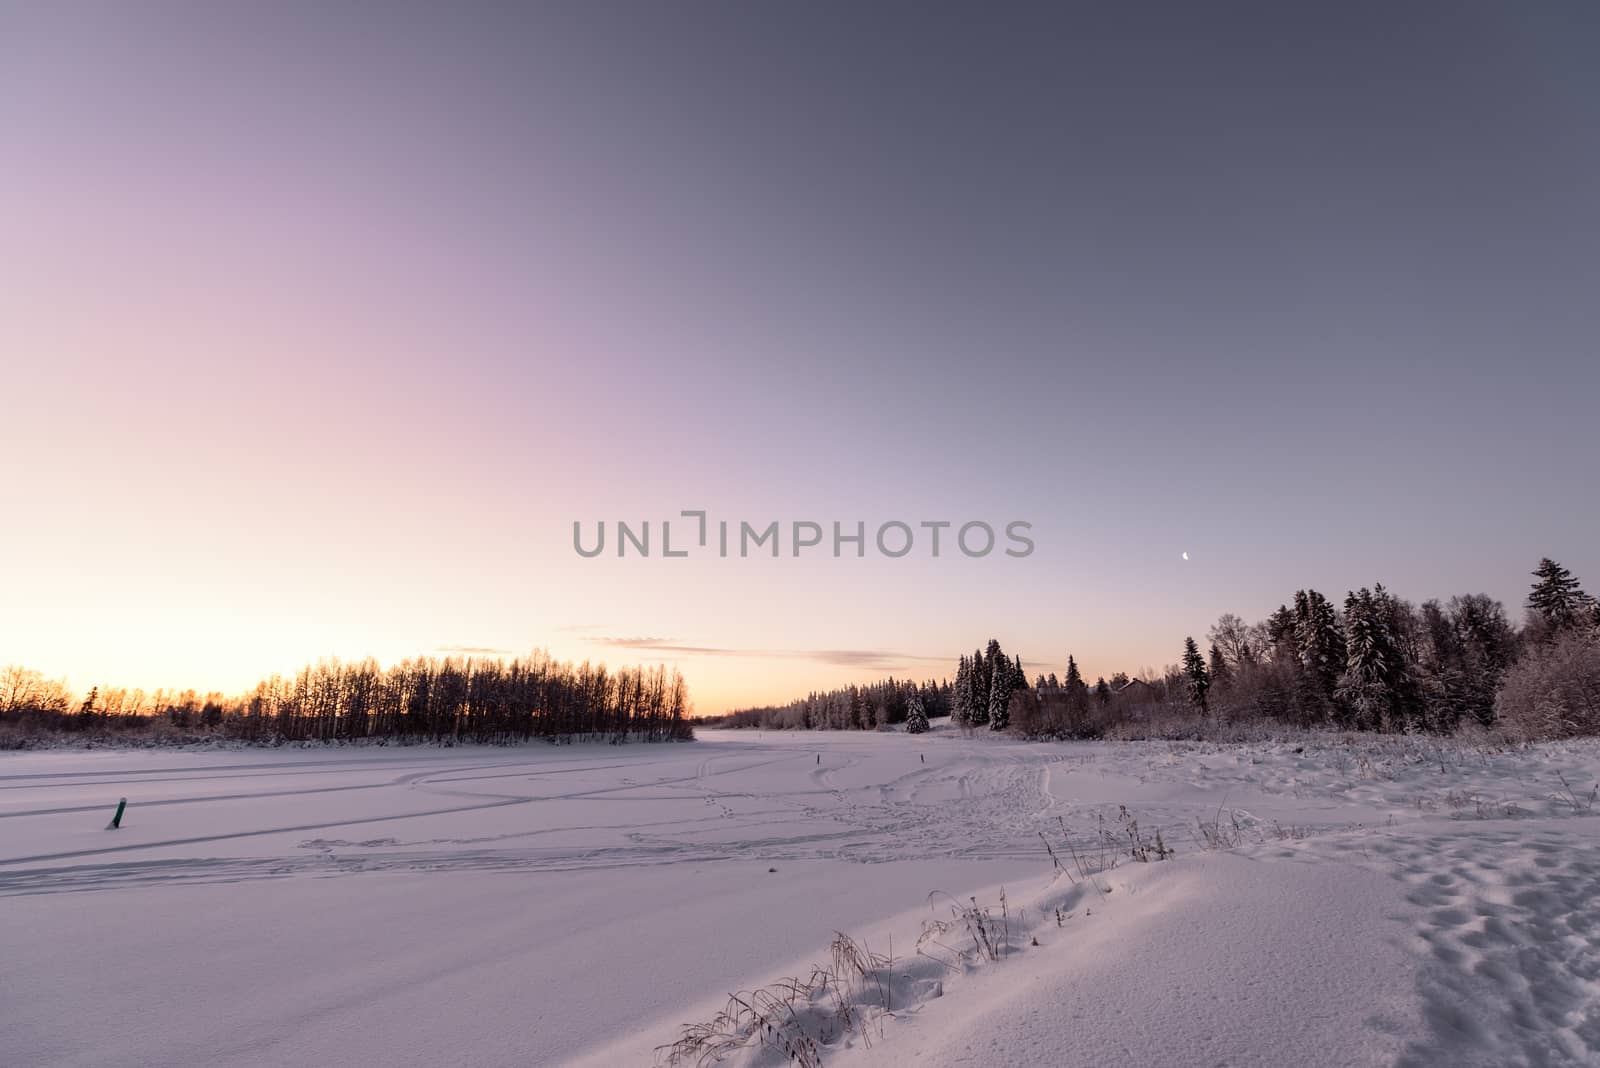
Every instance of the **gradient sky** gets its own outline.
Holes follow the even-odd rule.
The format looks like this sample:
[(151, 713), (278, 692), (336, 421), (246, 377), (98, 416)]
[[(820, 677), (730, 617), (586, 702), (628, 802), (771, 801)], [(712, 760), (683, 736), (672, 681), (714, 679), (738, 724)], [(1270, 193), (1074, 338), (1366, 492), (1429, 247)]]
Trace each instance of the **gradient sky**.
[[(1596, 414), (1600, 386), (1600, 11), (1591, 4), (1053, 5), (750, 4), (344, 5), (0, 2), (0, 658), (90, 683), (241, 689), (320, 655), (398, 657), (459, 647), (678, 664), (704, 712), (893, 672), (926, 677), (992, 635), (1043, 672), (1075, 653), (1090, 675), (1166, 664), (1224, 610), (1257, 619), (1305, 585), (1335, 594), (1379, 580), (1411, 599), (1485, 590), (1519, 613), (1529, 569), (1548, 553), (1600, 587)], [(664, 519), (694, 507), (731, 520), (1031, 520), (1038, 549), (1029, 559), (580, 560), (570, 547), (572, 521)]]

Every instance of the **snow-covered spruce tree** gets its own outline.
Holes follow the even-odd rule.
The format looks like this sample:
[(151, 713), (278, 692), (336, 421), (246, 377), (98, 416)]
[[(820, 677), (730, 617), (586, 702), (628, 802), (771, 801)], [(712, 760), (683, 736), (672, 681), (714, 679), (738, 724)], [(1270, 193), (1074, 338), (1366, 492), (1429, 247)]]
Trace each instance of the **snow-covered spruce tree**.
[(1086, 722), (1089, 710), (1088, 699), (1088, 689), (1073, 656), (1069, 654), (1068, 666), (1063, 684), (1065, 691), (1067, 716), (1072, 729), (1077, 730)]
[(1354, 726), (1360, 729), (1407, 730), (1419, 726), (1412, 696), (1415, 685), (1402, 652), (1390, 628), (1396, 604), (1380, 584), (1375, 591), (1364, 588), (1348, 595), (1345, 603), (1346, 667), (1340, 678), (1337, 696), (1350, 710)]
[(1503, 606), (1484, 594), (1453, 597), (1447, 607), (1432, 599), (1422, 605), (1415, 621), (1418, 651), (1414, 671), (1423, 724), (1430, 731), (1448, 732), (1465, 720), (1487, 726), (1494, 721), (1494, 700), (1501, 678), (1513, 655), (1515, 636), (1505, 618)]
[(1466, 688), (1464, 711), (1486, 726), (1494, 721), (1494, 701), (1505, 673), (1517, 658), (1518, 636), (1508, 621), (1502, 604), (1486, 594), (1470, 594), (1450, 598), (1447, 620), (1455, 633), (1461, 658), (1461, 668)]
[(1213, 687), (1220, 693), (1228, 690), (1232, 677), (1232, 671), (1227, 662), (1219, 645), (1213, 642), (1210, 647), (1208, 669)]
[(1278, 609), (1270, 614), (1264, 624), (1268, 644), (1274, 656), (1279, 656), (1285, 648), (1292, 649), (1296, 646), (1295, 634), (1297, 622), (1296, 613), (1287, 605), (1280, 605)]
[(1359, 729), (1375, 727), (1389, 699), (1386, 684), (1387, 668), (1383, 661), (1384, 643), (1377, 632), (1380, 624), (1372, 607), (1370, 591), (1363, 588), (1359, 593), (1350, 592), (1345, 603), (1345, 629), (1347, 645), (1346, 667), (1340, 679), (1338, 695), (1351, 712), (1354, 726)]
[[(992, 658), (987, 659), (982, 651), (975, 651), (972, 658), (972, 669), (969, 678), (970, 721), (973, 726), (987, 725), (989, 713), (988, 705), (991, 686), (991, 676)], [(998, 645), (992, 641), (990, 645)]]
[(1188, 696), (1191, 703), (1197, 707), (1204, 716), (1208, 710), (1208, 693), (1211, 682), (1204, 660), (1193, 637), (1186, 637), (1182, 665), (1182, 669)]
[(1423, 719), (1428, 729), (1441, 732), (1451, 730), (1464, 719), (1479, 719), (1469, 674), (1475, 677), (1479, 672), (1469, 672), (1467, 651), (1461, 636), (1437, 600), (1429, 600), (1422, 605), (1420, 621), (1422, 638), (1421, 655), (1417, 665), (1419, 686), (1424, 708)]
[(1391, 667), (1389, 682), (1391, 694), (1387, 727), (1392, 730), (1412, 731), (1425, 728), (1424, 709), (1417, 677), (1417, 667), (1421, 645), (1415, 610), (1409, 603), (1392, 595), (1380, 582), (1373, 586), (1373, 604), (1383, 625), (1382, 632), (1388, 640), (1387, 661)]
[(1448, 607), (1450, 617), (1462, 640), (1471, 649), (1475, 649), (1496, 672), (1503, 671), (1517, 658), (1517, 635), (1507, 619), (1503, 604), (1486, 594), (1469, 594), (1451, 598)]
[(952, 694), (951, 707), (951, 725), (959, 729), (968, 728), (972, 722), (971, 690), (972, 686), (972, 666), (966, 655), (959, 658)]
[(1594, 601), (1583, 591), (1579, 582), (1567, 569), (1549, 558), (1543, 558), (1533, 574), (1537, 580), (1532, 586), (1527, 605), (1530, 619), (1546, 637), (1560, 634), (1581, 624), (1593, 622), (1595, 614)]
[(1318, 692), (1331, 699), (1334, 695), (1346, 660), (1345, 636), (1331, 602), (1318, 591), (1312, 589), (1297, 592), (1295, 596), (1295, 615), (1294, 638), (1301, 665), (1310, 675)]
[(991, 685), (994, 673), (999, 672), (1009, 673), (1012, 669), (1011, 658), (1004, 653), (998, 640), (990, 638), (985, 651), (984, 657)]
[(1085, 685), (1078, 667), (1073, 656), (1069, 653), (1069, 658), (1064, 685), (1069, 694), (1077, 690)]
[(1012, 664), (1003, 656), (998, 658), (991, 674), (991, 689), (988, 701), (989, 724), (992, 730), (1003, 731), (1010, 725), (1009, 707), (1012, 695), (1016, 688), (1017, 677)]
[(921, 696), (915, 689), (908, 694), (907, 701), (906, 734), (919, 734), (929, 731), (929, 724)]

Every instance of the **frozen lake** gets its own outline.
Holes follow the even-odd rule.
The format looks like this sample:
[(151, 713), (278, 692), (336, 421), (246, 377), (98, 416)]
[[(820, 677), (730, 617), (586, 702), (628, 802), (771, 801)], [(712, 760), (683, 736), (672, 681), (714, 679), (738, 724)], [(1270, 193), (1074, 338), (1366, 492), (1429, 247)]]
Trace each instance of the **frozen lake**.
[[(1046, 913), (1049, 895), (1069, 892), (1042, 847), (1090, 849), (1099, 828), (1125, 810), (1179, 850), (1168, 864), (1123, 863), (1103, 876), (1073, 954), (1035, 953), (967, 977), (969, 996), (905, 1008), (874, 1043), (830, 1054), (875, 1063), (1071, 1063), (1047, 1045), (1001, 1052), (972, 1035), (1027, 1004), (1021, 991), (1101, 989), (1120, 976), (1122, 1007), (1184, 1004), (1184, 984), (1257, 960), (1276, 997), (1318, 999), (1300, 1041), (1342, 1041), (1352, 1063), (1463, 1061), (1467, 1047), (1514, 1064), (1441, 1006), (1499, 1000), (1501, 1013), (1535, 1012), (1533, 1036), (1559, 1064), (1599, 1049), (1592, 1005), (1600, 958), (1582, 915), (1600, 886), (1594, 820), (1561, 798), (1557, 772), (1585, 788), (1600, 776), (1596, 749), (1583, 746), (1491, 754), (1391, 741), (1354, 755), (1336, 746), (1035, 745), (983, 737), (704, 731), (694, 744), (442, 749), (420, 748), (45, 752), (0, 755), (0, 1063), (24, 1065), (511, 1065), (649, 1063), (650, 1051), (734, 989), (764, 984), (825, 953), (831, 931), (870, 932), (912, 946), (929, 891), (982, 895), (1006, 884), (1013, 901)], [(1177, 1023), (1131, 1034), (1088, 998), (1074, 1047), (1099, 1056), (1214, 1055), (1235, 1064), (1286, 1052), (1251, 1029), (1286, 1005), (1250, 1001), (1251, 982), (1227, 995), (1238, 1028), (1188, 1034)], [(1204, 851), (1194, 827), (1224, 811), (1244, 835), (1232, 850)], [(1148, 973), (1128, 963), (1160, 948), (1169, 963)], [(121, 830), (104, 829), (122, 796), (130, 801)], [(1532, 960), (1527, 948), (1555, 938), (1563, 944)]]

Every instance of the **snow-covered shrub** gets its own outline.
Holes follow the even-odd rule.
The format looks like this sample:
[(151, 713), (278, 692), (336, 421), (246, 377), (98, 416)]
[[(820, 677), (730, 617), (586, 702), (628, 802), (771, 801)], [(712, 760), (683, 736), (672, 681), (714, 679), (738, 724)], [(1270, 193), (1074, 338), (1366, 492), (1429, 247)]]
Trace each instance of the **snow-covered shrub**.
[(1600, 638), (1588, 630), (1574, 631), (1530, 649), (1507, 673), (1496, 701), (1499, 728), (1512, 739), (1521, 740), (1600, 734)]

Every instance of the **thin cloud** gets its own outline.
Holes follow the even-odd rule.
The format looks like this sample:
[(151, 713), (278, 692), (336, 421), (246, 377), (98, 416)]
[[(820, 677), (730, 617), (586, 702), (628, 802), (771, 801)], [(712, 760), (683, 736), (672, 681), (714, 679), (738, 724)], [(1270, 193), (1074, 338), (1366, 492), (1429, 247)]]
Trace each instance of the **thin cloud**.
[(948, 662), (948, 657), (909, 654), (883, 650), (835, 649), (822, 650), (737, 648), (689, 644), (673, 638), (642, 636), (597, 636), (583, 639), (592, 643), (636, 651), (697, 656), (807, 660), (837, 666), (886, 669), (913, 662)]
[(584, 638), (586, 642), (633, 650), (715, 656), (746, 656), (767, 655), (759, 651), (686, 644), (672, 638), (656, 637), (635, 637), (597, 636)]
[(514, 650), (492, 647), (464, 645), (447, 645), (436, 647), (435, 652), (448, 654), (469, 655), (511, 655)]
[(949, 657), (907, 654), (890, 651), (870, 650), (819, 650), (801, 654), (811, 659), (842, 666), (882, 667), (911, 662), (928, 662), (949, 663)]

